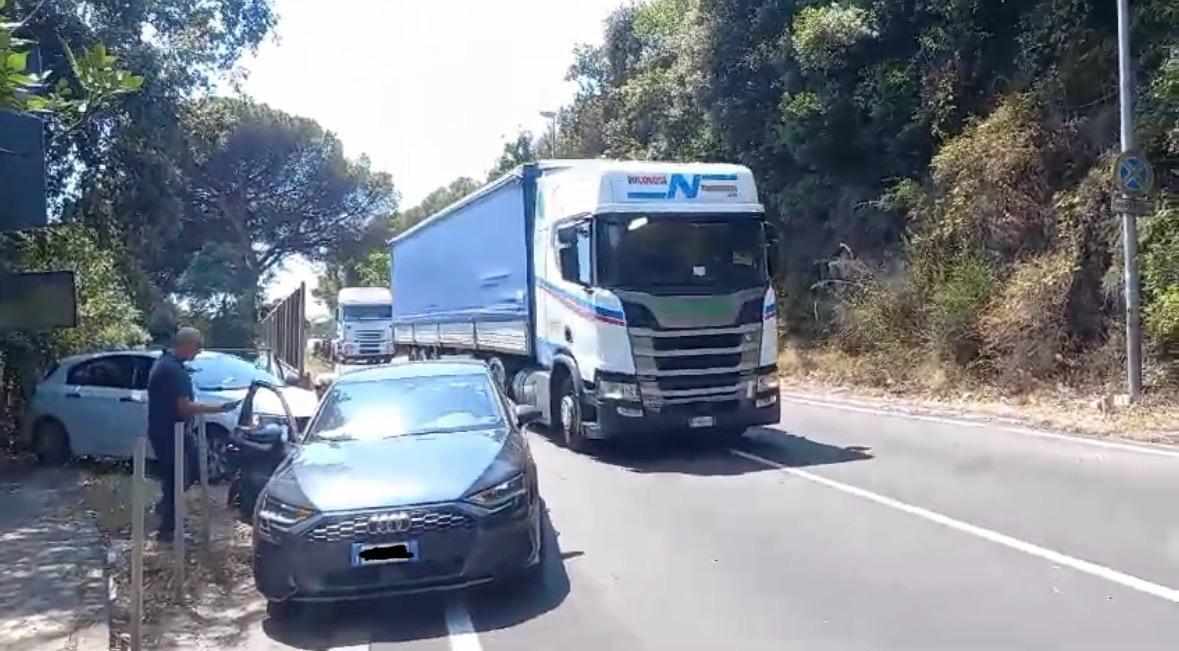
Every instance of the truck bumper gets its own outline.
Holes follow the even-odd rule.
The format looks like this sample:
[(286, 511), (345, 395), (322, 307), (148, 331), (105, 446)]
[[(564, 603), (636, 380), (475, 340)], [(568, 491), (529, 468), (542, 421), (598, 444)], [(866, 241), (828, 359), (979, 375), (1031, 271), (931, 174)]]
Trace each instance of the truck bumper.
[(755, 426), (777, 424), (780, 419), (780, 400), (776, 391), (755, 398), (738, 400), (735, 404), (722, 408), (706, 403), (665, 408), (658, 411), (630, 403), (602, 400), (596, 406), (597, 421), (585, 425), (586, 437), (597, 439), (633, 438), (642, 436), (689, 432), (696, 429), (705, 430), (742, 430)]

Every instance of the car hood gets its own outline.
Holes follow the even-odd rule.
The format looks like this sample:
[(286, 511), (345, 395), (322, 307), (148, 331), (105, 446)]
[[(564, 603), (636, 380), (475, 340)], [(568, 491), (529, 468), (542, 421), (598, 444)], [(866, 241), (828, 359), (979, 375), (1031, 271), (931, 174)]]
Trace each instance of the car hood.
[(406, 436), (374, 441), (315, 442), (301, 446), (277, 472), (268, 489), (280, 500), (312, 507), (321, 512), (452, 501), (462, 497), (478, 484), (491, 485), (496, 479), (509, 477), (523, 469), (526, 454), (518, 440), (505, 429)]

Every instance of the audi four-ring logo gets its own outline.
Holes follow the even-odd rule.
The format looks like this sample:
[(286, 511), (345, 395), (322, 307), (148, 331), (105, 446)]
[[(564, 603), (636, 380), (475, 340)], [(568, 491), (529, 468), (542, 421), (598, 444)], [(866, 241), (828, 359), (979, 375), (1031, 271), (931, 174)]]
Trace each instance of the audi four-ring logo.
[(395, 513), (380, 514), (369, 516), (366, 527), (369, 534), (378, 534), (401, 533), (409, 530), (411, 526), (411, 516), (407, 513), (399, 512)]

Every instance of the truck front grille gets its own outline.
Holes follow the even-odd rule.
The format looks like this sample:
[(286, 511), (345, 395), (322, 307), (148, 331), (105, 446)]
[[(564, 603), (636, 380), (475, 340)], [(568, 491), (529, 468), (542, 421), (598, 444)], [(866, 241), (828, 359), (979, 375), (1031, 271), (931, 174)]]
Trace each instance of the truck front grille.
[(682, 330), (661, 330), (632, 327), (629, 331), (644, 407), (654, 410), (706, 407), (712, 412), (735, 408), (742, 397), (750, 397), (760, 356), (761, 322), (731, 327)]

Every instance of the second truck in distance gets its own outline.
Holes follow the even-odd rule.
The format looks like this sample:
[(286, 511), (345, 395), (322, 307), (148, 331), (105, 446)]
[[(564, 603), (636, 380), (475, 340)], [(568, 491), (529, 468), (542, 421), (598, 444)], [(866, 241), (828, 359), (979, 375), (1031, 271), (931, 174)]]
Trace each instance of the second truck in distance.
[(523, 166), (442, 210), (391, 241), (394, 338), (398, 348), (420, 358), (456, 352), (484, 358), (517, 402), (537, 406), (570, 447), (581, 450), (588, 439), (698, 429), (733, 437), (750, 427), (779, 421), (776, 304), (770, 281), (767, 226), (751, 172), (740, 165), (594, 161), (547, 161)]

